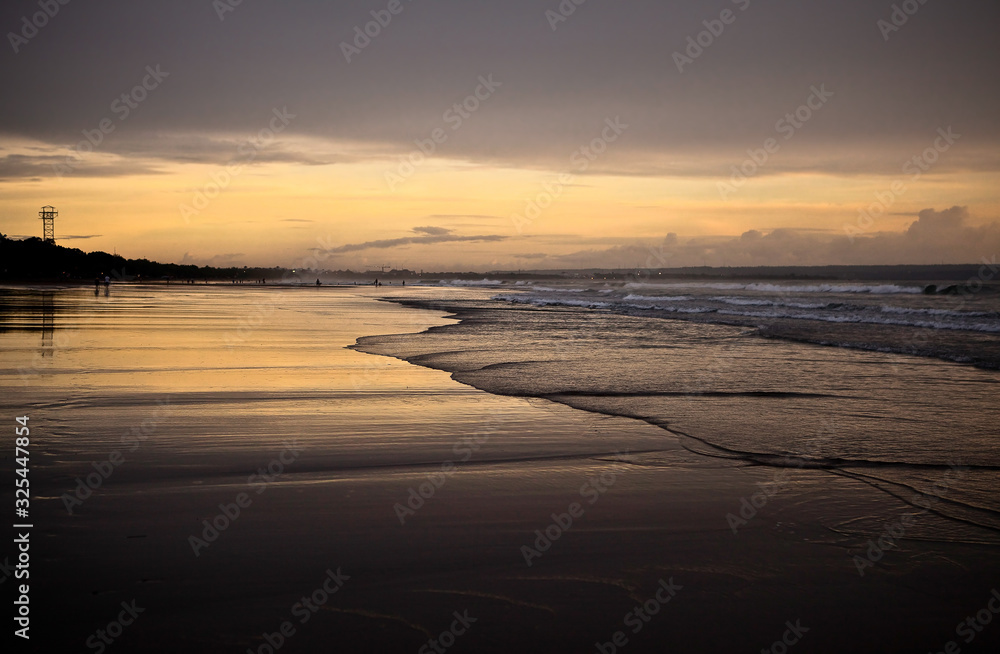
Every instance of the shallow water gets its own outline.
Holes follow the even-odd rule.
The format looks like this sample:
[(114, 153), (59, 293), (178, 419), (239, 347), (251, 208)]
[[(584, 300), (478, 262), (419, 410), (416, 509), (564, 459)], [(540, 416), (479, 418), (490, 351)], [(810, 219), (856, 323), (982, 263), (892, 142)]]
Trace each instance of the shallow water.
[(591, 308), (545, 307), (495, 301), (440, 303), (460, 313), (463, 323), (410, 337), (362, 339), (362, 347), (385, 353), (401, 350), (410, 361), (454, 372), (456, 379), (496, 393), (545, 398), (600, 414), (633, 417), (664, 427), (693, 452), (774, 467), (818, 468), (830, 474), (847, 475), (911, 500), (916, 493), (931, 499), (937, 511), (956, 520), (947, 530), (949, 538), (995, 541), (1000, 529), (1000, 448), (998, 436), (1000, 373), (928, 358), (823, 347), (761, 338), (756, 332), (734, 327), (623, 315)]

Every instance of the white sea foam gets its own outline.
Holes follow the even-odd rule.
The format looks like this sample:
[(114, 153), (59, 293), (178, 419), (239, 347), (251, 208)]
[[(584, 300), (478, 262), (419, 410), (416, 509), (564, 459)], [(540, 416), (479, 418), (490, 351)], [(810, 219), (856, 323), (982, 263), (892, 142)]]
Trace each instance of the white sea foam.
[(778, 311), (764, 311), (754, 312), (720, 309), (718, 314), (759, 318), (770, 318), (775, 319), (788, 318), (836, 323), (852, 323), (917, 327), (934, 329), (976, 331), (991, 333), (1000, 333), (1000, 323), (970, 322), (955, 322), (924, 320), (905, 320), (883, 317), (877, 314), (865, 313), (831, 313), (827, 314), (809, 313), (790, 314)]
[(456, 280), (441, 281), (439, 285), (446, 286), (471, 287), (486, 287), (501, 286), (505, 283), (500, 280), (493, 280), (485, 278), (481, 280)]
[(846, 324), (850, 323), (1000, 333), (1000, 314), (993, 312), (978, 312), (873, 304), (834, 302), (825, 303), (784, 301), (759, 297), (674, 295), (646, 295), (630, 293), (619, 299), (601, 293), (600, 298), (568, 297), (569, 291), (575, 294), (588, 289), (555, 289), (537, 287), (526, 293), (496, 295), (495, 299), (538, 306), (560, 306), (607, 309), (625, 311), (657, 311), (666, 314), (709, 314), (771, 320), (802, 320)]
[(623, 300), (628, 301), (668, 302), (676, 302), (690, 300), (691, 296), (682, 295), (678, 296), (649, 296), (631, 294), (624, 296)]
[(542, 297), (527, 295), (505, 294), (499, 294), (492, 297), (492, 299), (522, 304), (530, 304), (536, 306), (566, 306), (590, 308), (609, 308), (615, 306), (616, 303), (600, 301), (576, 300), (568, 298)]
[(857, 293), (880, 294), (919, 294), (923, 292), (923, 286), (906, 286), (894, 284), (811, 284), (737, 283), (695, 282), (676, 282), (660, 284), (641, 282), (630, 282), (625, 284), (625, 288), (634, 289), (642, 289), (659, 288), (663, 289), (676, 288), (695, 288), (736, 291), (740, 290), (773, 293)]
[(709, 299), (727, 304), (742, 306), (773, 306), (779, 304), (770, 300), (748, 298), (722, 297), (713, 297)]
[(912, 315), (925, 315), (942, 316), (960, 318), (979, 318), (983, 317), (998, 318), (1000, 315), (995, 313), (964, 311), (959, 311), (944, 309), (912, 308), (907, 307), (885, 306), (879, 306), (881, 312), (888, 313)]

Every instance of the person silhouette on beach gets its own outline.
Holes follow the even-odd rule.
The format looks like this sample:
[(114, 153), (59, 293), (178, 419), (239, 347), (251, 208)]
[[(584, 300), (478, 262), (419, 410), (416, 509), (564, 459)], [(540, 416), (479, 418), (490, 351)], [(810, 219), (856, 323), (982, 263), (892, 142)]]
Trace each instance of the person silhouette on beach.
[(316, 285), (317, 287), (321, 286), (321, 282), (320, 279), (317, 279), (316, 281)]

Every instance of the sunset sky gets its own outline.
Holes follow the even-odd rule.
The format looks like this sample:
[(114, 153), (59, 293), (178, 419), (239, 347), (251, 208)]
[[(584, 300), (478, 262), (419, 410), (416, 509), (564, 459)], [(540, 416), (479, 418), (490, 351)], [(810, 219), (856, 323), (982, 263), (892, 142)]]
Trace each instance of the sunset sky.
[(41, 236), (41, 205), (55, 205), (57, 243), (164, 261), (221, 265), (296, 265), (314, 255), (329, 269), (390, 266), (430, 270), (528, 269), (549, 267), (974, 262), (1000, 255), (1000, 38), (1000, 4), (979, 0), (837, 1), (717, 0), (713, 2), (459, 0), (181, 0), (169, 3), (8, 0), (0, 9), (5, 51), (0, 56), (0, 231), (12, 237)]

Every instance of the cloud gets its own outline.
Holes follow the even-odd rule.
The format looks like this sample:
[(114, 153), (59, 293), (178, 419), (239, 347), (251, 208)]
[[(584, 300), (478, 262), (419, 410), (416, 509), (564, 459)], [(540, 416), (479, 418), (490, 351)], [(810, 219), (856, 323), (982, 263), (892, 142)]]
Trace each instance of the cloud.
[[(150, 3), (105, 0), (69, 22), (58, 19), (45, 28), (44, 57), (38, 41), (25, 46), (16, 66), (0, 66), (0, 87), (17, 100), (0, 106), (0, 127), (6, 134), (71, 145), (107, 117), (116, 125), (100, 149), (126, 154), (136, 130), (179, 137), (177, 145), (141, 146), (137, 153), (157, 152), (167, 160), (218, 161), (234, 157), (239, 137), (221, 139), (208, 136), (227, 132), (251, 136), (266, 128), (270, 110), (285, 106), (298, 116), (285, 135), (378, 145), (385, 152), (407, 152), (442, 123), (443, 112), (476, 89), (477, 77), (493, 70), (503, 85), (448, 141), (446, 155), (474, 162), (565, 167), (572, 152), (598, 136), (604, 118), (619, 115), (631, 126), (624, 140), (587, 172), (603, 167), (633, 174), (685, 174), (690, 153), (710, 149), (724, 154), (722, 174), (774, 133), (775, 122), (804, 102), (811, 85), (824, 83), (837, 95), (760, 174), (765, 175), (791, 165), (795, 148), (811, 149), (796, 165), (801, 169), (825, 168), (827, 161), (854, 171), (892, 145), (891, 163), (920, 153), (939, 127), (956, 126), (994, 150), (1000, 138), (1000, 123), (982, 108), (1000, 104), (1000, 86), (984, 82), (996, 57), (997, 3), (939, 3), (932, 19), (911, 20), (887, 48), (874, 26), (888, 15), (888, 6), (863, 0), (822, 3), (755, 3), (682, 74), (670, 60), (716, 11), (695, 0), (635, 0), (624, 12), (618, 3), (589, 3), (554, 33), (535, 0), (481, 3), (444, 0), (404, 12), (389, 38), (379, 39), (348, 65), (339, 46), (371, 17), (362, 3), (291, 0), (238, 9), (239, 30), (223, 29), (206, 2)], [(124, 122), (108, 106), (142, 79), (144, 65), (161, 61), (170, 75)], [(260, 156), (326, 164), (331, 158), (267, 147)], [(19, 25), (26, 3), (0, 3), (0, 24)], [(835, 145), (851, 143), (867, 156), (831, 156)], [(71, 101), (61, 102), (35, 90), (39, 79)], [(649, 154), (649, 166), (629, 166), (642, 154)]]
[[(57, 242), (65, 240), (75, 240), (97, 238), (103, 236), (103, 234), (83, 235), (65, 235), (57, 234), (56, 239)], [(7, 238), (14, 240), (23, 240), (31, 238), (38, 238), (37, 234), (33, 235), (7, 235)]]
[(428, 217), (435, 219), (471, 218), (475, 219), (492, 220), (504, 220), (503, 217), (495, 215), (473, 214), (434, 214)]
[(917, 214), (918, 218), (902, 232), (874, 232), (861, 235), (801, 229), (748, 230), (739, 236), (696, 237), (684, 240), (671, 233), (660, 243), (621, 245), (604, 249), (588, 249), (565, 255), (548, 257), (540, 265), (557, 268), (611, 268), (615, 267), (658, 268), (693, 266), (786, 266), (969, 263), (1000, 254), (1000, 222), (995, 221), (978, 225), (973, 224), (967, 207), (954, 206), (945, 210), (925, 209)]
[(114, 154), (129, 158), (154, 158), (159, 161), (190, 164), (235, 165), (248, 165), (268, 163), (288, 163), (306, 165), (327, 165), (358, 162), (375, 155), (359, 148), (357, 152), (346, 152), (347, 145), (336, 146), (320, 139), (300, 139), (288, 132), (281, 133), (265, 140), (258, 140), (245, 135), (190, 133), (171, 134), (136, 132), (128, 137), (109, 141), (101, 145), (100, 152)]
[(414, 227), (412, 231), (416, 233), (434, 236), (442, 236), (451, 233), (453, 230), (440, 227), (430, 226), (423, 226), (419, 227)]
[(92, 177), (117, 177), (135, 175), (148, 175), (159, 174), (163, 172), (152, 165), (134, 160), (119, 160), (109, 161), (103, 156), (100, 161), (74, 158), (69, 158), (65, 155), (38, 155), (8, 154), (0, 159), (0, 180), (27, 179), (34, 181), (57, 176), (57, 166), (66, 167), (69, 160), (71, 166), (65, 176)]
[(322, 250), (323, 254), (333, 255), (369, 249), (385, 249), (415, 244), (433, 244), (453, 242), (494, 242), (506, 240), (508, 236), (498, 235), (485, 235), (463, 236), (446, 233), (431, 235), (404, 237), (392, 239), (384, 239), (352, 244), (346, 244), (335, 248)]
[(963, 227), (963, 223), (969, 217), (967, 208), (955, 206), (939, 212), (932, 209), (921, 210), (918, 214), (918, 220), (911, 224), (905, 234), (915, 239), (922, 239), (943, 237), (948, 238)]
[(60, 141), (58, 146), (19, 145), (19, 151), (0, 156), (0, 180), (29, 178), (35, 181), (62, 176), (95, 177), (112, 177), (163, 174), (165, 164), (186, 164), (222, 166), (251, 166), (265, 164), (289, 164), (309, 166), (320, 166), (378, 160), (385, 156), (383, 149), (359, 144), (333, 144), (322, 139), (305, 139), (282, 135), (253, 147), (253, 141), (244, 136), (191, 134), (168, 134), (138, 132), (112, 139), (110, 135), (99, 146), (82, 148), (78, 143)]

